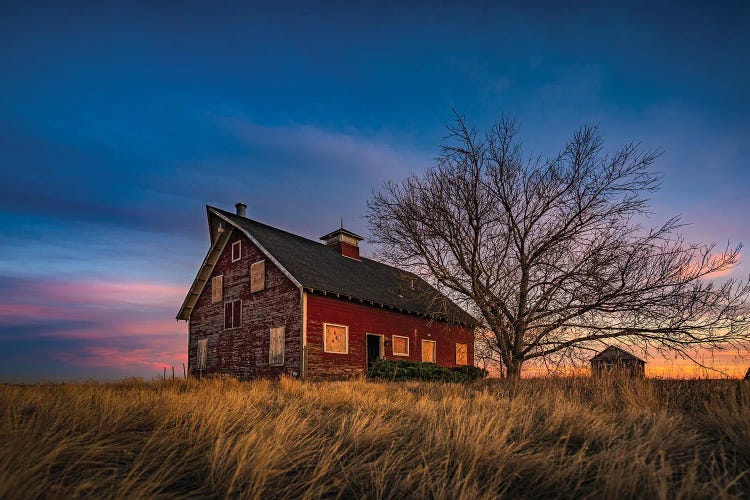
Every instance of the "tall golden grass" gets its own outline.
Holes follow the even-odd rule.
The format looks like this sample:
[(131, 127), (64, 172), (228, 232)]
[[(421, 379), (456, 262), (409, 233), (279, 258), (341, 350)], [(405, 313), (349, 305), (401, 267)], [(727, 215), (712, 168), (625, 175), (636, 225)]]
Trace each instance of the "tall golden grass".
[(593, 381), (585, 378), (524, 380), (518, 384), (504, 381), (483, 381), (470, 385), (421, 383), (305, 382), (284, 378), (279, 381), (236, 382), (231, 380), (95, 383), (0, 387), (0, 498), (135, 497), (175, 497), (398, 498), (579, 497), (728, 498), (750, 493), (750, 384), (737, 381)]

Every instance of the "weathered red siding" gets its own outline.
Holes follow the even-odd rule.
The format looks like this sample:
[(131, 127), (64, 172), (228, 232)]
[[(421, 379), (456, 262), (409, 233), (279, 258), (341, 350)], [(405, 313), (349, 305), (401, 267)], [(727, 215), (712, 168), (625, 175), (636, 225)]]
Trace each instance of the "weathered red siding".
[[(208, 339), (207, 370), (203, 373), (228, 375), (243, 379), (258, 377), (275, 377), (282, 373), (299, 373), (302, 323), (301, 298), (299, 289), (243, 235), (235, 229), (210, 277), (223, 275), (224, 287), (222, 302), (211, 303), (211, 286), (210, 279), (200, 296), (191, 314), (189, 325), (188, 363), (191, 374), (197, 375), (197, 340)], [(284, 366), (269, 366), (270, 328), (285, 326)], [(224, 302), (242, 299), (242, 328), (224, 330)], [(250, 265), (265, 258), (266, 275), (265, 290), (250, 293)], [(231, 244), (238, 240), (242, 241), (241, 246), (242, 258), (236, 262), (231, 262)]]
[(358, 247), (345, 242), (338, 242), (330, 247), (345, 256), (353, 259), (360, 260), (359, 249)]
[[(442, 366), (455, 367), (455, 343), (465, 343), (468, 347), (468, 364), (473, 364), (474, 356), (473, 334), (471, 329), (435, 321), (431, 322), (415, 316), (349, 301), (315, 294), (307, 294), (307, 377), (336, 377), (356, 375), (364, 373), (366, 369), (366, 333), (384, 335), (388, 344), (383, 348), (386, 359), (421, 361), (421, 339), (436, 341), (437, 363)], [(326, 353), (323, 349), (323, 323), (333, 323), (349, 326), (349, 354)], [(393, 356), (391, 335), (409, 336), (409, 356)]]

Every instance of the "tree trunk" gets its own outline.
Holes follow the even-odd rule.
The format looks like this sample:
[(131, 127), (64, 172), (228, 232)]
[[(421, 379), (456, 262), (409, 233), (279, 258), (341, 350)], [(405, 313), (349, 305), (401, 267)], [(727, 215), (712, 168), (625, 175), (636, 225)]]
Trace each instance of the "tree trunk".
[(513, 359), (506, 365), (507, 379), (520, 380), (521, 376), (521, 372), (523, 360)]

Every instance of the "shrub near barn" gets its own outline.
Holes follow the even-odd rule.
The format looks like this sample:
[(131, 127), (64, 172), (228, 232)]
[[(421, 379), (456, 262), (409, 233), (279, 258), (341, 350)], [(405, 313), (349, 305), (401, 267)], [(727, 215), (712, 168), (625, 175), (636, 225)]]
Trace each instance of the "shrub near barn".
[(464, 366), (448, 368), (432, 363), (424, 363), (399, 360), (395, 361), (382, 359), (373, 363), (368, 373), (369, 378), (397, 381), (404, 380), (413, 380), (439, 382), (467, 382), (487, 377), (487, 370), (472, 366)]

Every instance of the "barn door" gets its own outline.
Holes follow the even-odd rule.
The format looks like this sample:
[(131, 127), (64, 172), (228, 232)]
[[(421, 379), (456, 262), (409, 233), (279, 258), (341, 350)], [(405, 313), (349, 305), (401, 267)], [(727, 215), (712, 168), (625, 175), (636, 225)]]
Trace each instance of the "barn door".
[(382, 357), (383, 353), (382, 348), (383, 337), (379, 335), (367, 334), (366, 337), (367, 347), (366, 345), (367, 353), (367, 368), (369, 369), (374, 361)]

